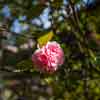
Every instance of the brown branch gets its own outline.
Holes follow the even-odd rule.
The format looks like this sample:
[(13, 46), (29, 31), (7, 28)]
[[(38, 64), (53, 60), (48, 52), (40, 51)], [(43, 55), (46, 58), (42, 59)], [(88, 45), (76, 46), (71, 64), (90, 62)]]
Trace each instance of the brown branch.
[(73, 0), (69, 0), (69, 4), (72, 10), (72, 14), (75, 22), (73, 23), (75, 23), (75, 27), (80, 31), (78, 32), (81, 32), (80, 25), (80, 23), (77, 10), (75, 10), (75, 4), (71, 1)]

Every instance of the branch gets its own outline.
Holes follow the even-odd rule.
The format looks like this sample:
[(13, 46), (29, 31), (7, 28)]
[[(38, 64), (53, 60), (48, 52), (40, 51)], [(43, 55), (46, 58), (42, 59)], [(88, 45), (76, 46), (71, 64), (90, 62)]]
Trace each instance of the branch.
[(76, 9), (75, 11), (75, 6), (73, 2), (71, 1), (73, 0), (69, 0), (69, 4), (72, 10), (72, 14), (75, 22), (76, 28), (81, 32), (82, 32), (80, 26), (80, 22), (78, 17), (78, 13)]

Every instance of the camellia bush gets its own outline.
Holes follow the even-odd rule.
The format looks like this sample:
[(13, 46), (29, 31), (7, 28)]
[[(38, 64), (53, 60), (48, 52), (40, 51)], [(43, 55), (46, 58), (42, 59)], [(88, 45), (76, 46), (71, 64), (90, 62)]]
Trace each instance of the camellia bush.
[(0, 0), (0, 100), (100, 100), (100, 10), (100, 0)]

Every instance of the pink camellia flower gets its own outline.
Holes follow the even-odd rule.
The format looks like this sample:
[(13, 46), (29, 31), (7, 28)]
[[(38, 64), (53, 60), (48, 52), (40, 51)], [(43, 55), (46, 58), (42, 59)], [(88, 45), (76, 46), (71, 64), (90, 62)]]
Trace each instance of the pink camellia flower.
[(32, 56), (32, 60), (34, 64), (35, 64), (37, 69), (43, 72), (47, 72), (51, 73), (55, 72), (58, 68), (58, 66), (63, 64), (64, 60), (64, 54), (62, 49), (58, 43), (54, 41), (53, 42), (49, 42), (44, 46), (42, 48), (38, 48), (34, 53)]

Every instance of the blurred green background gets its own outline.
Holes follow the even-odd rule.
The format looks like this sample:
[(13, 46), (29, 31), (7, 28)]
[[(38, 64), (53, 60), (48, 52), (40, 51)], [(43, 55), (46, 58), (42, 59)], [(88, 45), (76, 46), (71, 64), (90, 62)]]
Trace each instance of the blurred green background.
[[(100, 10), (100, 0), (0, 0), (0, 100), (100, 100)], [(42, 46), (49, 41), (57, 41), (61, 46), (64, 51), (64, 55), (65, 59), (64, 63), (56, 72), (52, 74), (44, 73), (39, 72), (34, 69), (34, 65), (31, 60), (32, 55), (37, 48), (37, 44), (40, 44)]]

